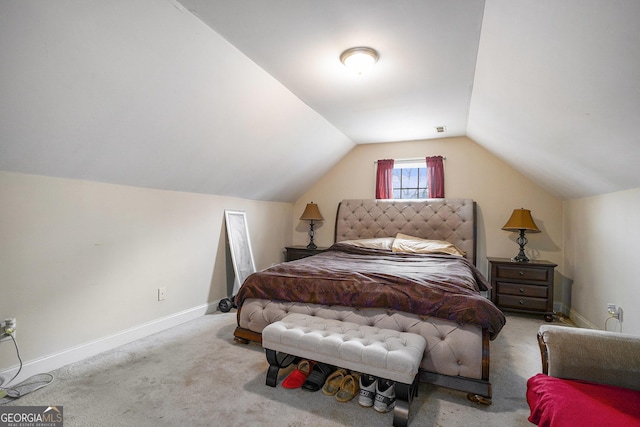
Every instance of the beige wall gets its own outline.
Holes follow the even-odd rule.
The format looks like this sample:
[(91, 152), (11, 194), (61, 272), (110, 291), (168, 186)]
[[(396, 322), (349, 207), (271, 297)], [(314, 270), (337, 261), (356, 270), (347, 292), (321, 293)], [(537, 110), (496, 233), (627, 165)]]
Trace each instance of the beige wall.
[(301, 197), (295, 202), (293, 210), (294, 244), (306, 244), (308, 240), (308, 223), (297, 220), (310, 200), (317, 203), (325, 220), (317, 229), (316, 241), (319, 246), (327, 246), (333, 243), (336, 208), (340, 200), (351, 198), (371, 198), (375, 197), (374, 182), (376, 160), (386, 158), (413, 158), (440, 155), (445, 156), (445, 193), (448, 198), (473, 198), (478, 204), (478, 268), (486, 274), (487, 265), (486, 256), (509, 257), (517, 254), (516, 234), (500, 230), (515, 207), (531, 209), (535, 221), (542, 233), (529, 235), (528, 255), (533, 258), (550, 260), (559, 264), (558, 274), (562, 273), (562, 201), (537, 185), (467, 137), (454, 137), (434, 140), (358, 145), (348, 155)]
[[(224, 209), (246, 210), (256, 267), (260, 269), (282, 260), (282, 249), (292, 238), (292, 205), (287, 203), (261, 202), (233, 198), (147, 189), (91, 182), (0, 172), (0, 272), (0, 318), (15, 317), (18, 322), (17, 334), (23, 360), (27, 362), (110, 336), (146, 323), (206, 304), (217, 306), (217, 301), (229, 295), (228, 266), (225, 247)], [(15, 350), (9, 341), (0, 344), (0, 371), (16, 364)], [(158, 287), (166, 287), (167, 299), (160, 302), (156, 299)]]
[(638, 272), (638, 261), (635, 249), (636, 243), (640, 238), (640, 227), (637, 216), (640, 209), (640, 188), (580, 199), (566, 201), (564, 226), (567, 276), (572, 278), (571, 285), (567, 291), (565, 299), (571, 310), (572, 317), (582, 326), (604, 329), (608, 317), (606, 304), (613, 303), (623, 308), (623, 321), (621, 325), (614, 318), (607, 323), (607, 330), (620, 330), (620, 325), (623, 332), (640, 335), (640, 283)]

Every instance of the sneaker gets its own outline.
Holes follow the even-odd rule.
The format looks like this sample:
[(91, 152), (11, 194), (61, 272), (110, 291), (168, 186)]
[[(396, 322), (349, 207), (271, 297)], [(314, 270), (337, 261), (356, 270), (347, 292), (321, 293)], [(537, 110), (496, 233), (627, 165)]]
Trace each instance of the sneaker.
[(374, 401), (376, 393), (377, 382), (377, 378), (371, 375), (365, 374), (360, 375), (360, 388), (358, 404), (364, 407), (370, 407), (374, 405)]
[(374, 405), (374, 409), (379, 412), (384, 413), (391, 411), (395, 406), (395, 382), (390, 380), (382, 379), (378, 379), (376, 388), (376, 392)]

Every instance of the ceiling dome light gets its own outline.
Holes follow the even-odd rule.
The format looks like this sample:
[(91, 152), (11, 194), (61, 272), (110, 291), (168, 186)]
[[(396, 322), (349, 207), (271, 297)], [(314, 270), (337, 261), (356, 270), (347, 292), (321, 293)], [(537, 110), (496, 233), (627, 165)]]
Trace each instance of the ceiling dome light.
[(348, 69), (352, 70), (357, 74), (361, 74), (373, 66), (378, 60), (379, 56), (376, 50), (368, 47), (356, 47), (345, 50), (340, 56), (340, 60)]

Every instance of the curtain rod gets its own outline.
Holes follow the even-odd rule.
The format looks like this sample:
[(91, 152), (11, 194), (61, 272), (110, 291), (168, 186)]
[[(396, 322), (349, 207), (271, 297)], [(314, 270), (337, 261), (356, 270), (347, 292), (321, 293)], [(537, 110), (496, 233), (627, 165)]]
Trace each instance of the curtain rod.
[[(426, 161), (426, 158), (427, 156), (419, 158), (394, 159), (394, 161), (400, 163), (405, 162), (409, 162)], [(443, 160), (446, 160), (446, 157), (442, 156)], [(377, 164), (378, 160), (374, 161), (374, 164)]]

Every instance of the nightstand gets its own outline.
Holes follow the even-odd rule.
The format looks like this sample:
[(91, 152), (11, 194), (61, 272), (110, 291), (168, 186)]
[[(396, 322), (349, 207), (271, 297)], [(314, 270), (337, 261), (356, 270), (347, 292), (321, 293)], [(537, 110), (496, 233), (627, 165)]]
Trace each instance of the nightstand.
[(315, 249), (307, 249), (306, 246), (290, 246), (285, 248), (286, 252), (285, 261), (291, 261), (303, 258), (314, 255), (320, 253), (324, 251), (329, 248), (323, 247), (319, 247)]
[(553, 300), (554, 270), (557, 264), (543, 260), (524, 262), (517, 262), (507, 258), (494, 258), (488, 257), (491, 287), (491, 300), (501, 309), (509, 311), (544, 314), (544, 318), (548, 322), (553, 321)]

